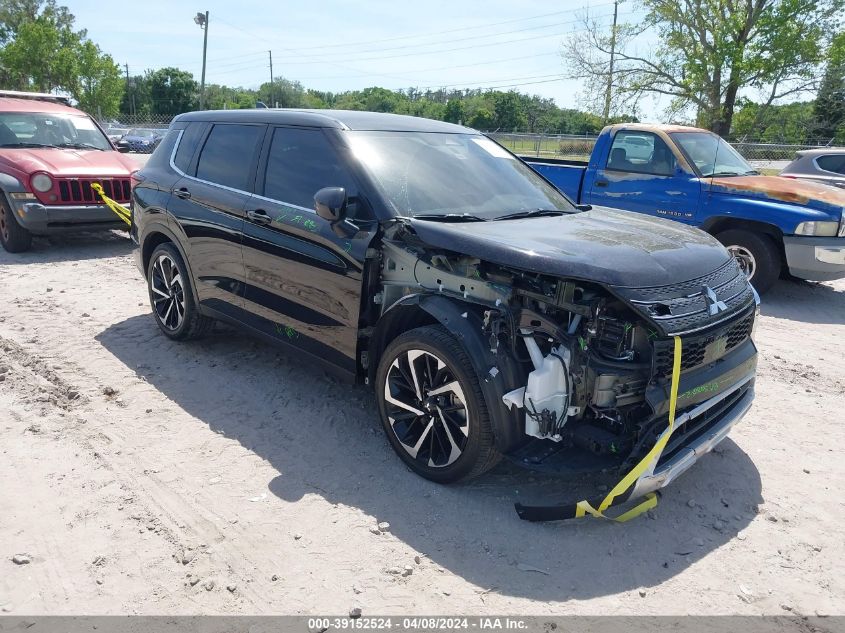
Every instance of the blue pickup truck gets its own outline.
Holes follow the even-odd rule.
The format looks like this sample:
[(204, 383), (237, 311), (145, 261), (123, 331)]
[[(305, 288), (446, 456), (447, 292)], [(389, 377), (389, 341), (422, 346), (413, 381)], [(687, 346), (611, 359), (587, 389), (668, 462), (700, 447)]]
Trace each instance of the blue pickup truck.
[(825, 185), (782, 177), (761, 175), (728, 143), (710, 131), (684, 126), (636, 124), (620, 124), (603, 128), (588, 162), (523, 157), (533, 168), (578, 204), (610, 207), (665, 217), (698, 227), (719, 239), (736, 258), (741, 267), (759, 292), (765, 292), (783, 272), (807, 280), (824, 281), (845, 277), (845, 191)]

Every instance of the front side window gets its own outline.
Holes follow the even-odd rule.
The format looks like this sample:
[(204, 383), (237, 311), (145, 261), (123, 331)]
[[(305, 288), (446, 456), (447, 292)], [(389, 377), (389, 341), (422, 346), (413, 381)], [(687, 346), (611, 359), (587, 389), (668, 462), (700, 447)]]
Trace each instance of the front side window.
[(343, 164), (334, 148), (321, 130), (301, 128), (276, 128), (273, 133), (273, 137), (267, 161), (264, 185), (264, 196), (286, 203), (310, 209), (314, 209), (314, 194), (324, 187), (344, 187), (350, 199), (358, 196), (353, 179)]
[(649, 132), (629, 131), (622, 130), (615, 134), (607, 162), (607, 169), (619, 171), (668, 176), (673, 174), (677, 165), (676, 158), (666, 143), (658, 136)]
[(820, 169), (831, 172), (841, 174), (845, 174), (845, 153), (841, 154), (820, 156), (816, 159), (816, 163)]
[(250, 191), (253, 161), (264, 132), (264, 126), (217, 124), (212, 129), (204, 145), (198, 160), (196, 178), (244, 191)]
[(393, 212), (401, 216), (458, 214), (478, 216), (487, 219), (525, 211), (545, 210), (576, 211), (571, 203), (530, 168), (491, 140), (482, 135), (420, 132), (371, 131), (346, 131), (341, 134), (356, 160), (370, 175)]
[(46, 147), (80, 149), (111, 150), (112, 146), (106, 137), (89, 117), (82, 115), (72, 115), (56, 113), (2, 112), (0, 116), (0, 147), (26, 147), (31, 148)]
[(758, 174), (733, 147), (716, 134), (708, 132), (677, 132), (670, 135), (695, 166), (702, 177), (716, 177)]

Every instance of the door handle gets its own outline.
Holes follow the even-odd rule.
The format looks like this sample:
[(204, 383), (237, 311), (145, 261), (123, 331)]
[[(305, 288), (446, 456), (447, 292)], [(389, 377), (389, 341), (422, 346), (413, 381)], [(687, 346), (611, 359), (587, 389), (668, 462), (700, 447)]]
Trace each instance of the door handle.
[(600, 180), (596, 180), (595, 182), (595, 186), (600, 187), (605, 187), (609, 185), (608, 181)]
[(183, 187), (174, 191), (174, 195), (181, 199), (190, 199), (191, 195), (190, 191)]
[(272, 219), (264, 210), (260, 209), (250, 210), (246, 212), (246, 215), (249, 219), (257, 224), (263, 225), (267, 225), (271, 223)]

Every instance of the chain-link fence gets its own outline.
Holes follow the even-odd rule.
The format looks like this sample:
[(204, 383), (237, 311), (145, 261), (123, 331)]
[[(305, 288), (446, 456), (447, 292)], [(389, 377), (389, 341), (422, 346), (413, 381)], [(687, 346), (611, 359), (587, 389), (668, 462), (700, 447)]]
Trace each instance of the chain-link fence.
[(130, 115), (122, 114), (110, 119), (98, 121), (103, 128), (124, 129), (134, 128), (157, 129), (163, 129), (168, 127), (175, 115)]
[[(524, 156), (540, 157), (587, 161), (596, 141), (596, 136), (523, 134), (511, 133), (491, 133), (490, 136), (515, 153)], [(824, 143), (817, 145), (781, 144), (741, 141), (732, 144), (753, 167), (769, 172), (778, 172), (795, 158), (798, 151), (824, 146)]]

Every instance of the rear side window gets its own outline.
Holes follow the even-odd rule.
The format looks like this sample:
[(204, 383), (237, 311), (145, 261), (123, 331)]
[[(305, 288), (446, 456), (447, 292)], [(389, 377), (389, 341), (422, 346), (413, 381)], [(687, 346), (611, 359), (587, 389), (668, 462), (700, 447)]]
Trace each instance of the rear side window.
[(845, 174), (845, 154), (839, 154), (837, 155), (827, 155), (818, 157), (816, 160), (817, 165), (823, 170), (841, 174)]
[(196, 177), (211, 182), (244, 191), (250, 190), (251, 169), (256, 151), (264, 133), (264, 126), (259, 126), (218, 124), (213, 127), (205, 143), (198, 160)]
[(344, 187), (349, 198), (354, 198), (357, 194), (353, 179), (341, 161), (336, 151), (322, 131), (311, 129), (277, 128), (274, 132), (267, 162), (264, 186), (264, 196), (283, 202), (311, 209), (314, 207), (314, 194), (320, 189), (326, 187)]
[(145, 168), (154, 168), (158, 169), (167, 167), (178, 135), (178, 130), (169, 130), (150, 158), (147, 162)]
[(190, 165), (205, 127), (199, 123), (190, 123), (182, 133), (181, 139), (174, 159), (174, 163), (178, 169), (188, 174)]

